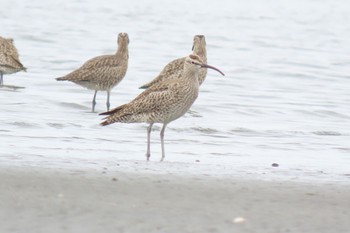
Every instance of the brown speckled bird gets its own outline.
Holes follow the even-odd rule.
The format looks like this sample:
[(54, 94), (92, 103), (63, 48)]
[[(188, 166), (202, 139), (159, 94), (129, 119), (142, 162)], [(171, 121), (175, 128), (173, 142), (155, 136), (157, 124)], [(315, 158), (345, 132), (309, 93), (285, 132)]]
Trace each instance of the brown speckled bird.
[(21, 63), (19, 60), (19, 55), (17, 50), (15, 46), (14, 47), (13, 39), (10, 39), (4, 38), (0, 36), (0, 86), (3, 86), (3, 75), (6, 74), (10, 74), (15, 73), (21, 71), (26, 71), (26, 69)]
[(97, 91), (107, 91), (107, 111), (109, 110), (110, 104), (109, 100), (110, 98), (110, 93), (113, 87), (115, 87), (124, 77), (127, 71), (128, 65), (128, 57), (129, 59), (128, 50), (129, 38), (127, 33), (119, 33), (118, 38), (118, 48), (116, 54), (110, 55), (104, 55), (93, 58), (84, 63), (80, 68), (70, 73), (63, 77), (58, 78), (55, 80), (62, 81), (70, 81), (75, 83), (88, 89), (95, 90), (94, 96), (92, 102), (92, 112), (95, 112), (96, 98)]
[(185, 60), (183, 71), (183, 74), (177, 79), (166, 80), (153, 85), (144, 91), (128, 104), (125, 104), (99, 115), (110, 115), (100, 124), (104, 126), (117, 122), (126, 123), (139, 123), (144, 122), (149, 124), (147, 131), (147, 149), (146, 156), (148, 161), (150, 157), (150, 137), (151, 129), (154, 123), (162, 123), (163, 125), (160, 133), (162, 153), (161, 161), (163, 161), (165, 157), (164, 142), (164, 132), (167, 124), (177, 119), (186, 113), (196, 99), (198, 95), (199, 84), (198, 79), (200, 68), (210, 68), (216, 70), (224, 75), (221, 71), (214, 67), (206, 64), (197, 55), (191, 54)]
[[(174, 60), (167, 64), (163, 69), (159, 75), (151, 81), (147, 83), (140, 87), (140, 89), (145, 89), (157, 83), (167, 80), (173, 79), (180, 78), (183, 70), (184, 64), (186, 57), (182, 57)], [(204, 35), (195, 35), (194, 38), (192, 50), (194, 54), (198, 55), (202, 61), (206, 64), (207, 63), (206, 44), (206, 43)], [(199, 85), (201, 85), (205, 79), (207, 73), (207, 69), (201, 69), (199, 72), (198, 77), (199, 81)]]

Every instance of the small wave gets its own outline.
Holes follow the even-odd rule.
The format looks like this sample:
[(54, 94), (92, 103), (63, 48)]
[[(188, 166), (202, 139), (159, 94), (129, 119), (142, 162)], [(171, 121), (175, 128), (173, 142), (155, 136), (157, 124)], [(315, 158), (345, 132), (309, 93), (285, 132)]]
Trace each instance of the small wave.
[(191, 129), (191, 130), (203, 133), (210, 134), (215, 134), (219, 133), (219, 131), (215, 129), (209, 128), (198, 127), (194, 127), (192, 128)]
[(350, 152), (350, 147), (337, 147), (339, 148), (335, 148), (341, 151)]
[(51, 39), (47, 39), (50, 37), (43, 37), (35, 36), (32, 34), (25, 35), (21, 37), (26, 40), (40, 43), (44, 43), (53, 44), (55, 41)]
[[(275, 62), (275, 63), (280, 64), (293, 65), (291, 66), (305, 67), (318, 69), (322, 69), (325, 70), (329, 68), (326, 66), (317, 65), (312, 63), (303, 63), (299, 62), (285, 61), (287, 62), (278, 60), (276, 61)], [(301, 50), (305, 49), (303, 48), (297, 48), (295, 49)]]
[(189, 110), (184, 116), (185, 118), (190, 117), (204, 117), (201, 115), (197, 112), (193, 110)]
[(53, 128), (60, 129), (64, 128), (66, 126), (64, 124), (56, 123), (47, 123), (48, 126)]
[(241, 127), (236, 128), (232, 129), (228, 132), (235, 135), (246, 136), (250, 137), (251, 136), (258, 136), (266, 134), (263, 132), (259, 132), (255, 130), (250, 129)]
[(17, 91), (25, 88), (25, 87), (10, 85), (2, 85), (1, 87), (0, 85), (0, 90), (3, 91)]
[(350, 117), (344, 114), (333, 111), (325, 110), (320, 110), (318, 111), (314, 111), (317, 113), (328, 116), (343, 118), (347, 118), (350, 119)]
[(64, 107), (68, 107), (76, 109), (84, 110), (89, 109), (87, 106), (81, 105), (76, 103), (72, 103), (62, 102), (58, 104)]
[(342, 136), (342, 134), (338, 132), (334, 131), (316, 131), (312, 132), (313, 134), (323, 136)]
[(251, 133), (256, 132), (256, 131), (246, 128), (239, 127), (231, 130), (232, 132), (243, 133)]
[(17, 122), (8, 123), (11, 125), (16, 126), (22, 128), (39, 128), (39, 124), (31, 123), (27, 122), (23, 122), (15, 121)]
[(220, 131), (216, 129), (210, 128), (196, 127), (192, 127), (190, 128), (173, 128), (172, 130), (176, 132), (187, 132), (191, 131), (192, 132), (198, 132), (208, 134), (216, 134), (220, 133)]

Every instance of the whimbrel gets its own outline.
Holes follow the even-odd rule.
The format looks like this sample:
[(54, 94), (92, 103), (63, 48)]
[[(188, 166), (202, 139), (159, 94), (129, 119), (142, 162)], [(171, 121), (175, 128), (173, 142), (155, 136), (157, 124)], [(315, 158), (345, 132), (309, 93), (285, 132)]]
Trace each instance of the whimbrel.
[(19, 55), (17, 50), (15, 46), (14, 45), (13, 39), (10, 39), (4, 38), (0, 36), (0, 86), (3, 86), (3, 75), (6, 74), (10, 74), (15, 73), (21, 71), (26, 71), (26, 69), (21, 63), (19, 60)]
[[(155, 84), (163, 81), (164, 80), (171, 79), (175, 79), (180, 77), (182, 73), (186, 57), (181, 57), (183, 58), (179, 58), (172, 61), (166, 65), (158, 76), (148, 83), (140, 87), (140, 89), (145, 89)], [(206, 45), (205, 36), (203, 35), (196, 35), (194, 37), (192, 49), (193, 53), (199, 56), (202, 61), (206, 64), (207, 62)], [(200, 69), (198, 77), (200, 86), (202, 84), (205, 78), (207, 73), (207, 69)]]
[(196, 55), (192, 54), (185, 58), (183, 74), (177, 79), (166, 80), (153, 85), (144, 91), (128, 104), (125, 104), (99, 115), (110, 115), (100, 124), (104, 126), (117, 122), (126, 123), (140, 123), (142, 122), (149, 123), (147, 130), (147, 149), (146, 156), (148, 161), (150, 157), (150, 136), (152, 127), (154, 123), (162, 123), (163, 125), (160, 134), (162, 153), (161, 161), (163, 161), (165, 157), (164, 142), (164, 132), (167, 124), (177, 119), (186, 113), (198, 96), (198, 91), (199, 87), (198, 76), (200, 68), (210, 68), (219, 72), (224, 75), (221, 71), (214, 67), (206, 64)]
[(118, 48), (116, 54), (110, 55), (104, 55), (93, 58), (84, 63), (81, 67), (65, 76), (55, 79), (62, 82), (67, 80), (75, 83), (88, 89), (95, 90), (94, 96), (92, 102), (92, 112), (95, 112), (96, 98), (97, 91), (107, 91), (107, 111), (109, 111), (110, 103), (109, 101), (112, 88), (116, 86), (124, 77), (127, 71), (128, 65), (128, 57), (129, 59), (128, 50), (129, 38), (127, 33), (119, 33), (117, 41), (118, 41)]

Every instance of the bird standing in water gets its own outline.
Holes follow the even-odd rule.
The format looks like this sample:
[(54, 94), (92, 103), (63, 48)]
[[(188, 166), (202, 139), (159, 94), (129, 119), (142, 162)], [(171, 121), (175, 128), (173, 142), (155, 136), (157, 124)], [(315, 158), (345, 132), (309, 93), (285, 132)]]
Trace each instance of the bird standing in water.
[(113, 88), (123, 79), (127, 71), (128, 65), (128, 60), (129, 56), (128, 51), (129, 38), (127, 33), (119, 33), (117, 41), (118, 43), (118, 48), (116, 54), (110, 55), (104, 55), (93, 58), (89, 60), (85, 63), (78, 69), (70, 73), (65, 76), (55, 79), (61, 81), (70, 81), (75, 83), (88, 89), (95, 90), (94, 96), (92, 102), (92, 112), (96, 111), (95, 110), (96, 100), (96, 95), (98, 91), (107, 91), (107, 101), (106, 103), (108, 112), (110, 105), (110, 93)]
[(13, 39), (10, 39), (4, 38), (0, 36), (0, 86), (3, 86), (3, 75), (6, 74), (12, 74), (21, 71), (26, 71), (26, 69), (19, 60), (19, 55), (17, 50), (15, 46), (14, 45)]
[(165, 157), (164, 140), (164, 134), (166, 126), (171, 122), (177, 119), (186, 113), (195, 101), (198, 95), (199, 85), (198, 76), (201, 68), (208, 68), (213, 69), (224, 75), (221, 71), (214, 67), (206, 64), (200, 59), (198, 55), (192, 54), (185, 59), (182, 75), (176, 79), (166, 80), (153, 85), (140, 94), (133, 100), (130, 103), (122, 105), (99, 115), (108, 115), (100, 125), (105, 126), (116, 122), (127, 123), (140, 123), (142, 122), (149, 123), (147, 130), (147, 148), (146, 157), (148, 161), (150, 157), (150, 136), (152, 127), (154, 123), (162, 123), (163, 125), (160, 133), (162, 153), (161, 161), (163, 161)]

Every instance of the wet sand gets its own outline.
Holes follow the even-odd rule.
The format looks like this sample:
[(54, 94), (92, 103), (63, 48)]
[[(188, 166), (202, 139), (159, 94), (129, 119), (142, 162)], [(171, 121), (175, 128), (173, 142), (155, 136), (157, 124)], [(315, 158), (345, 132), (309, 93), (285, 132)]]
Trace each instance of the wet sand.
[[(237, 177), (226, 178), (222, 177), (218, 178), (199, 176), (164, 175), (160, 174), (110, 171), (106, 168), (102, 170), (86, 169), (75, 170), (71, 169), (2, 166), (0, 172), (0, 220), (0, 232), (75, 232), (195, 232), (327, 232), (347, 233), (350, 228), (350, 186), (345, 184), (310, 184), (286, 181), (273, 181), (247, 180)], [(246, 221), (235, 222), (239, 216)]]

